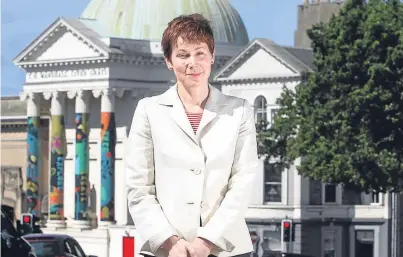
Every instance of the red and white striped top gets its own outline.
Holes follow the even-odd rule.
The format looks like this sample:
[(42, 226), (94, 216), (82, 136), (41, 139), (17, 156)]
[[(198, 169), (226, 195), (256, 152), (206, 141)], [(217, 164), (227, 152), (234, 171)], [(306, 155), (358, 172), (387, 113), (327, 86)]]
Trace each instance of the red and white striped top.
[(196, 134), (198, 128), (203, 115), (203, 113), (186, 113), (189, 121), (192, 127), (195, 134)]

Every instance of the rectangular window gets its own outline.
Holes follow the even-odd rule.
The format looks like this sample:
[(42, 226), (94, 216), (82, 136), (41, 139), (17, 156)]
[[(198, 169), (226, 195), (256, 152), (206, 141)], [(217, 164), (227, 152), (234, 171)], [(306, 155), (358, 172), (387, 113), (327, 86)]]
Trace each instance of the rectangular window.
[(372, 192), (368, 193), (362, 192), (361, 195), (361, 200), (360, 204), (363, 205), (382, 205), (382, 201), (383, 197), (382, 193), (376, 192)]
[(371, 203), (374, 204), (378, 204), (382, 203), (380, 201), (381, 196), (379, 192), (372, 192), (371, 195), (372, 200)]
[(333, 184), (325, 184), (324, 187), (324, 203), (336, 203), (337, 201), (337, 185)]
[(270, 164), (265, 163), (267, 164), (264, 164), (264, 202), (268, 203), (277, 202), (281, 202), (282, 198), (282, 170), (283, 170), (281, 166), (273, 163), (268, 163)]

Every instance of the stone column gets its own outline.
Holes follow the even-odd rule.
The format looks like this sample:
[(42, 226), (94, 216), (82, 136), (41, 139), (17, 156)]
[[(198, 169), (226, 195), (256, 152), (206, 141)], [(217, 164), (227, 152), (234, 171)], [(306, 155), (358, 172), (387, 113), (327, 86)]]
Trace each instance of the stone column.
[(27, 212), (31, 213), (39, 218), (40, 214), (40, 210), (39, 179), (41, 166), (40, 157), (41, 159), (40, 144), (40, 104), (41, 96), (37, 93), (22, 93), (20, 99), (27, 102), (27, 123), (28, 127), (27, 132), (27, 155), (26, 178), (26, 200)]
[(52, 228), (64, 228), (66, 224), (65, 222), (64, 209), (64, 164), (67, 151), (67, 146), (65, 132), (65, 123), (64, 119), (65, 111), (65, 92), (45, 92), (44, 96), (46, 100), (51, 99), (51, 116), (50, 161), (49, 186), (49, 218), (47, 222), (47, 227)]
[(72, 222), (72, 227), (82, 229), (90, 229), (90, 220), (88, 214), (88, 202), (90, 186), (89, 185), (89, 126), (90, 96), (88, 91), (79, 90), (79, 91), (73, 93), (69, 91), (69, 98), (75, 98), (75, 165), (75, 201), (74, 222)]
[(115, 92), (110, 89), (104, 89), (99, 92), (94, 92), (94, 96), (97, 97), (101, 94), (101, 120), (100, 118), (101, 126), (101, 158), (100, 201), (100, 213), (99, 228), (106, 228), (115, 222), (115, 157), (116, 135), (116, 129), (114, 108), (115, 102)]

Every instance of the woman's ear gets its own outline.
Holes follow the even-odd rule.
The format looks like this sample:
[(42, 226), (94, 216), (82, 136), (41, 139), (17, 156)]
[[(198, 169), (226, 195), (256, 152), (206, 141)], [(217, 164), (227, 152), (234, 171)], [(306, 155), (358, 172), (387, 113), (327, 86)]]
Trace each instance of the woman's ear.
[(167, 58), (163, 58), (165, 59), (165, 62), (169, 70), (173, 70), (172, 65), (172, 64)]

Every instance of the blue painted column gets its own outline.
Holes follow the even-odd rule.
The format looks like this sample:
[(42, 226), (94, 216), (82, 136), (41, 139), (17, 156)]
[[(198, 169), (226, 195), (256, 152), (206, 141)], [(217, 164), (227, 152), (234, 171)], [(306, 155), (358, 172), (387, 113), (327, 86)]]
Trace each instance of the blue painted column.
[(26, 178), (26, 205), (27, 209), (26, 211), (38, 217), (40, 216), (40, 196), (39, 192), (40, 184), (39, 186), (41, 168), (40, 133), (40, 95), (37, 93), (24, 93), (21, 98), (23, 100), (27, 100), (27, 122), (28, 126), (27, 131), (27, 155)]
[(51, 120), (50, 157), (49, 191), (49, 217), (46, 226), (50, 228), (62, 228), (66, 226), (65, 218), (64, 191), (65, 186), (64, 179), (65, 167), (64, 163), (67, 152), (67, 146), (65, 134), (65, 122), (64, 118), (65, 96), (65, 92), (53, 92), (44, 94), (47, 100), (51, 99)]
[(74, 222), (72, 222), (72, 228), (89, 229), (90, 227), (90, 223), (88, 205), (90, 185), (89, 184), (89, 124), (90, 96), (88, 91), (79, 90), (75, 94), (75, 147), (75, 191)]

